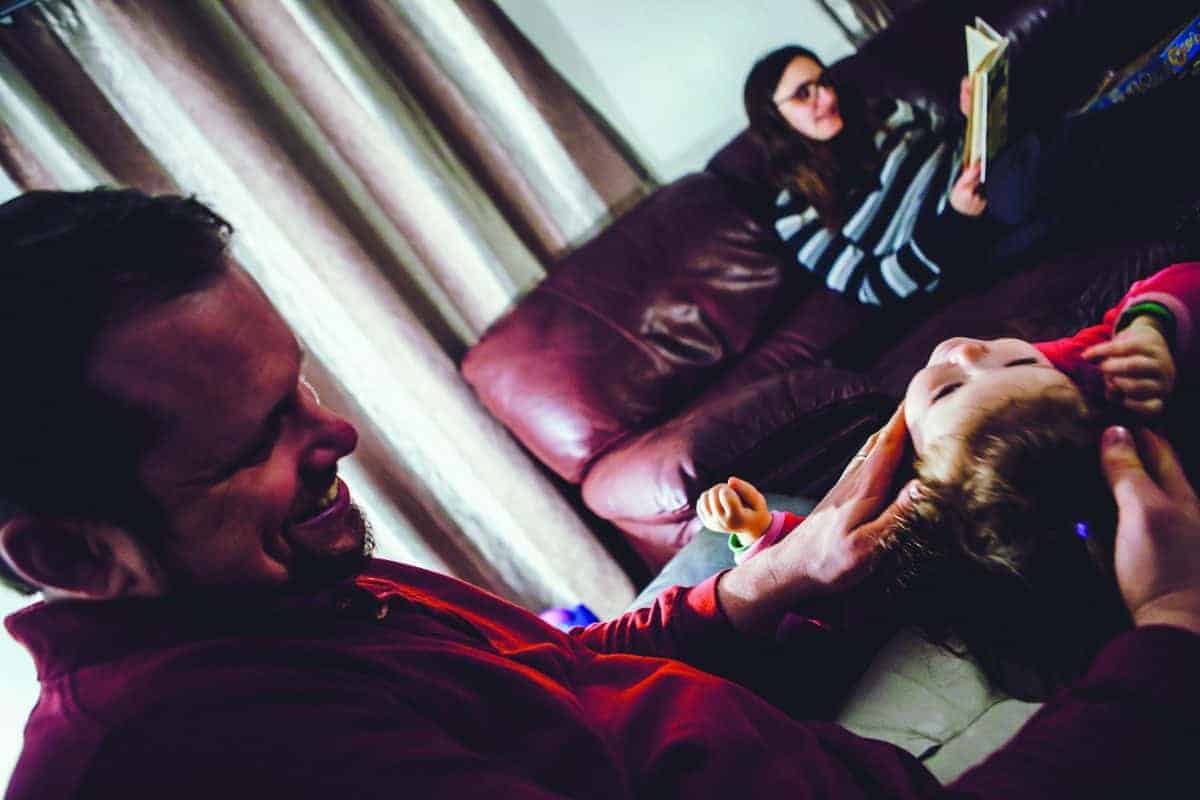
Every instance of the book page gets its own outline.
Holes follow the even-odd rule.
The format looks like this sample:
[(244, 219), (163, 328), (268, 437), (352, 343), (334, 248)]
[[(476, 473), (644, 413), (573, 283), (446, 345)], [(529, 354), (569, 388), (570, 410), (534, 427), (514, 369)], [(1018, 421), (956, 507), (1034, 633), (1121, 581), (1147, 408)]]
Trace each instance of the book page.
[(966, 27), (966, 41), (968, 73), (973, 73), (980, 69), (985, 59), (996, 47), (995, 41), (989, 38), (984, 34), (972, 27)]
[[(979, 73), (972, 78), (971, 110), (968, 137), (964, 151), (964, 169), (976, 161), (982, 162), (982, 169), (986, 171), (987, 143), (987, 115), (988, 77), (987, 73)], [(981, 171), (981, 182), (983, 174)]]
[(994, 41), (1000, 41), (1005, 40), (1005, 37), (1001, 36), (996, 30), (980, 17), (976, 16), (975, 21), (975, 28)]
[(985, 158), (990, 160), (995, 158), (1008, 142), (1008, 120), (1010, 60), (1008, 50), (1005, 48), (1000, 51), (995, 62), (987, 74), (986, 93), (987, 99), (982, 120), (986, 120), (984, 126), (986, 133)]
[(1007, 142), (1007, 121), (1009, 70), (1008, 40), (1000, 35), (982, 19), (976, 18), (975, 27), (965, 27), (968, 70), (971, 80), (971, 98), (964, 144), (964, 168), (977, 161), (981, 162), (981, 182), (986, 180), (987, 161), (995, 157)]

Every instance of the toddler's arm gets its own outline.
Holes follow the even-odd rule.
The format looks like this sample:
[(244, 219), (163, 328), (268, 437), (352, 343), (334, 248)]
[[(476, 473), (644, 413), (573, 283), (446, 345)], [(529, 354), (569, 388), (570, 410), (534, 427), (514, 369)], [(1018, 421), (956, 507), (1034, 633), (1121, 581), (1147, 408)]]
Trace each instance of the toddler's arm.
[(1166, 399), (1175, 388), (1176, 369), (1168, 339), (1170, 332), (1168, 325), (1162, 318), (1152, 313), (1137, 315), (1109, 341), (1089, 348), (1083, 352), (1083, 357), (1098, 362), (1104, 382), (1105, 397), (1110, 403), (1122, 405), (1130, 411), (1147, 416), (1153, 416), (1163, 413)]
[(1106, 395), (1110, 401), (1121, 403), (1134, 412), (1156, 414), (1162, 411), (1164, 401), (1174, 388), (1178, 375), (1187, 373), (1200, 355), (1200, 334), (1195, 327), (1200, 317), (1200, 262), (1184, 262), (1168, 266), (1146, 279), (1135, 283), (1119, 304), (1105, 315), (1104, 323), (1111, 326), (1114, 333), (1111, 341), (1090, 347), (1081, 354), (1085, 358), (1098, 362), (1104, 378)]

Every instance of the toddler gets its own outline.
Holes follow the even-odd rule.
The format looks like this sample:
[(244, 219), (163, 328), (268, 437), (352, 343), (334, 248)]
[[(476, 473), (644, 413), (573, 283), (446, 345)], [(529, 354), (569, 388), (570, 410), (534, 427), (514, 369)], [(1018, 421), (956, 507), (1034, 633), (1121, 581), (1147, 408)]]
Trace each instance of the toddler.
[[(942, 342), (910, 383), (904, 399), (905, 418), (915, 452), (914, 468), (922, 486), (918, 500), (908, 509), (894, 549), (874, 576), (905, 621), (921, 626), (932, 639), (963, 644), (995, 681), (1019, 696), (1040, 696), (1084, 669), (1095, 649), (1126, 621), (1109, 572), (1116, 509), (1100, 471), (1097, 442), (1104, 425), (1134, 415), (1145, 421), (1158, 421), (1167, 410), (1180, 373), (1186, 378), (1200, 354), (1200, 261), (1172, 265), (1136, 284), (1100, 322), (1065, 339), (1035, 344), (1016, 339), (985, 341), (957, 338)], [(696, 509), (706, 527), (726, 534), (739, 563), (775, 543), (798, 525), (800, 517), (768, 511), (760, 493), (748, 482), (732, 478), (702, 493)]]

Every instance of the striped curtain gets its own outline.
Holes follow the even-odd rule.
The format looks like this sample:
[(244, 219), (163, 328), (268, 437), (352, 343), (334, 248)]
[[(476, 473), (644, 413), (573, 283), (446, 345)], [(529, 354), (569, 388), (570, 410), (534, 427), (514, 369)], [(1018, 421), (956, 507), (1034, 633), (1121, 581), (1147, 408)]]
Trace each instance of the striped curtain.
[(617, 612), (633, 595), (628, 578), (539, 468), (485, 412), (459, 377), (454, 364), (465, 348), (555, 261), (649, 188), (645, 172), (489, 0), (39, 0), (0, 25), (0, 198), (35, 188), (80, 189), (102, 184), (194, 194), (235, 224), (234, 256), (255, 276), (303, 341), (312, 359), (310, 378), (328, 403), (354, 420), (362, 433), (360, 449), (342, 471), (373, 524), (382, 554), (461, 577), (533, 609), (584, 601), (601, 615)]

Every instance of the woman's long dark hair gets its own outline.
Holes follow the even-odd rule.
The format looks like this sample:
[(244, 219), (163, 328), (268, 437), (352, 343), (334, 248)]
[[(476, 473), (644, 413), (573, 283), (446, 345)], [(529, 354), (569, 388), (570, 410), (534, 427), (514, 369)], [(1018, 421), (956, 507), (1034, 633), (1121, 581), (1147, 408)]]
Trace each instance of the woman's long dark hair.
[(786, 67), (797, 57), (804, 56), (823, 66), (821, 61), (811, 50), (798, 46), (785, 46), (766, 55), (753, 66), (744, 85), (743, 98), (752, 133), (767, 153), (771, 179), (779, 187), (801, 195), (815, 208), (826, 227), (836, 229), (844, 223), (856, 201), (869, 187), (868, 182), (878, 166), (881, 152), (874, 144), (874, 135), (882, 126), (882, 108), (866, 102), (860, 93), (849, 86), (836, 86), (839, 108), (843, 121), (843, 130), (831, 140), (823, 142), (810, 139), (796, 131), (781, 114), (773, 97)]

